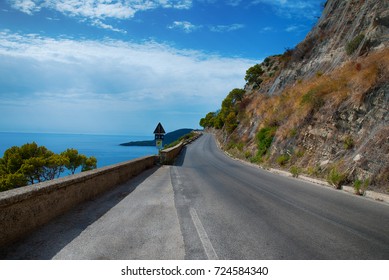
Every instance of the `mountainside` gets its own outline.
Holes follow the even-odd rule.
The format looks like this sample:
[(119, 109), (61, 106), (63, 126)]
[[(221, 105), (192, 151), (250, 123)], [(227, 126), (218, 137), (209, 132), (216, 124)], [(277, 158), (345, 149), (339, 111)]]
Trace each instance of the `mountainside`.
[[(183, 128), (185, 129), (181, 129), (170, 132), (165, 134), (163, 142), (163, 145), (168, 145), (174, 142), (180, 138), (181, 137), (193, 131), (193, 129), (189, 129)], [(119, 144), (122, 146), (155, 146), (156, 144), (155, 140), (145, 140), (143, 141), (135, 141)]]
[(382, 192), (389, 192), (389, 2), (380, 0), (328, 0), (324, 6), (323, 13), (316, 25), (301, 43), (281, 55), (277, 55), (266, 58), (262, 63), (247, 70), (245, 89), (233, 89), (223, 102), (220, 111), (210, 113), (199, 123), (206, 128), (215, 128), (220, 141), (225, 149), (236, 156), (266, 166), (275, 166), (291, 170), (296, 175), (301, 172), (312, 176), (325, 178), (336, 186), (347, 183), (359, 189), (367, 188)]

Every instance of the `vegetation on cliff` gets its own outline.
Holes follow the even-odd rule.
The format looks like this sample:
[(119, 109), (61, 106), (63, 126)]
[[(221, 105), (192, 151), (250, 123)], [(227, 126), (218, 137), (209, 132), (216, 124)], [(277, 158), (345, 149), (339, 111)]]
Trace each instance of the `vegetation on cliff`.
[[(268, 57), (263, 62), (248, 69), (246, 73), (246, 85), (244, 89), (233, 89), (240, 94), (238, 99), (230, 92), (223, 102), (219, 111), (209, 113), (199, 122), (203, 127), (217, 129), (217, 134), (224, 149), (234, 156), (266, 166), (272, 166), (289, 170), (297, 177), (300, 173), (323, 178), (338, 188), (343, 184), (354, 185), (358, 193), (367, 188), (382, 192), (389, 192), (389, 54), (387, 34), (389, 29), (389, 11), (382, 2), (376, 0), (343, 2), (336, 0), (331, 0), (326, 3), (322, 18), (307, 36), (305, 40), (292, 49), (287, 49), (284, 54)], [(349, 17), (353, 17), (355, 21), (349, 21)]]

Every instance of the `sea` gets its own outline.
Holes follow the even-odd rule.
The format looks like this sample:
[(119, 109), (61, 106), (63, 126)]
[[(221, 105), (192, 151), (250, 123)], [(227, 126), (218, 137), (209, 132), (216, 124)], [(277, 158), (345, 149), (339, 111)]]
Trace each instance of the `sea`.
[(60, 153), (69, 148), (77, 149), (80, 154), (83, 154), (89, 157), (92, 156), (96, 157), (98, 168), (122, 162), (149, 155), (154, 155), (158, 154), (158, 149), (155, 147), (133, 147), (121, 146), (118, 144), (134, 141), (152, 140), (155, 136), (137, 136), (115, 135), (101, 135), (79, 134), (30, 133), (0, 132), (0, 158), (3, 157), (5, 151), (13, 146), (20, 146), (24, 144), (34, 142), (40, 146), (44, 146), (55, 153)]

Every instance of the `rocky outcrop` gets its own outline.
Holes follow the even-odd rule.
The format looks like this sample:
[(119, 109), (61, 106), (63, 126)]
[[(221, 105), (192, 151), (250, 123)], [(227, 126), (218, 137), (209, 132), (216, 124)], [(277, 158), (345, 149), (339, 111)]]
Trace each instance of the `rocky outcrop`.
[[(377, 0), (329, 0), (326, 3), (321, 17), (316, 25), (301, 43), (297, 45), (291, 53), (290, 62), (280, 73), (267, 93), (272, 94), (278, 94), (282, 92), (286, 86), (300, 79), (306, 79), (311, 77), (318, 73), (327, 73), (335, 69), (347, 61), (356, 57), (372, 51), (387, 48), (389, 45), (389, 2)], [(349, 44), (358, 37), (360, 35), (361, 41), (350, 54), (346, 50)]]
[[(257, 79), (261, 82), (244, 86), (246, 92), (242, 101), (245, 105), (238, 115), (238, 126), (232, 134), (225, 131), (219, 133), (220, 142), (235, 155), (262, 164), (288, 169), (294, 167), (309, 175), (326, 178), (331, 170), (335, 170), (341, 174), (344, 183), (367, 182), (369, 189), (389, 193), (389, 2), (378, 0), (328, 0), (325, 4), (322, 16), (306, 38), (292, 50), (287, 50), (284, 54), (267, 58), (261, 65), (264, 73)], [(272, 144), (265, 156), (258, 157), (258, 131), (265, 127), (277, 127)]]

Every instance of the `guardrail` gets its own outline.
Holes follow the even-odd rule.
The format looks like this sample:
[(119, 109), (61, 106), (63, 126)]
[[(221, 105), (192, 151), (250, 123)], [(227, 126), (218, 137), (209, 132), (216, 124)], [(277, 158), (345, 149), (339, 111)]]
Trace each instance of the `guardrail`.
[(11, 190), (0, 193), (0, 246), (4, 246), (21, 238), (57, 216), (64, 213), (80, 203), (88, 200), (114, 187), (127, 181), (141, 172), (154, 166), (157, 160), (157, 156), (149, 156), (109, 166), (45, 182)]

